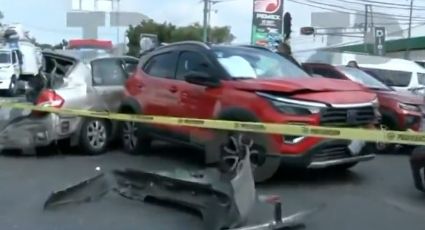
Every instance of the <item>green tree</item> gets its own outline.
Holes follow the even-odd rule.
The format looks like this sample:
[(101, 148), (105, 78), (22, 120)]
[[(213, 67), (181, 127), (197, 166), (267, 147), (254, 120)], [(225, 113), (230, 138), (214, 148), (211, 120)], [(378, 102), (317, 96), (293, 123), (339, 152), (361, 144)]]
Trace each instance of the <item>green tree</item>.
[[(142, 33), (152, 34), (156, 34), (160, 42), (164, 42), (166, 43), (182, 41), (189, 40), (201, 41), (202, 39), (203, 27), (199, 23), (195, 23), (187, 26), (179, 27), (167, 22), (162, 23), (158, 23), (152, 20), (147, 20), (136, 26), (130, 26), (127, 31), (129, 55), (138, 56), (140, 49), (139, 40)], [(231, 28), (226, 26), (224, 27), (216, 27), (210, 28), (210, 36), (209, 40), (214, 43), (228, 43), (234, 40), (235, 37), (231, 34)]]

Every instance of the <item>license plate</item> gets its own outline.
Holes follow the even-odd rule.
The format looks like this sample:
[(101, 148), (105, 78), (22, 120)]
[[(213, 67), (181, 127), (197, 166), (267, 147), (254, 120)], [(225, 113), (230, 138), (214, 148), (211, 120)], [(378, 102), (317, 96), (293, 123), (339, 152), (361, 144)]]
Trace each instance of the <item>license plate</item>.
[(352, 142), (348, 147), (352, 154), (355, 155), (359, 155), (361, 151), (365, 145), (366, 143), (363, 141), (352, 141)]

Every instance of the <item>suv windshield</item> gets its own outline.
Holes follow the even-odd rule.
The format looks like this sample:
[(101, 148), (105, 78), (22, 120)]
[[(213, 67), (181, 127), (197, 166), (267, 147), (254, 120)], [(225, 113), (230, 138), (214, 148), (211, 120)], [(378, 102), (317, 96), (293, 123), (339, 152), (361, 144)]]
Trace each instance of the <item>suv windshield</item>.
[(351, 80), (361, 84), (367, 87), (372, 89), (387, 90), (391, 90), (388, 86), (373, 77), (367, 73), (359, 69), (348, 67), (337, 67), (337, 69), (341, 71), (343, 73)]
[(404, 71), (390, 70), (371, 68), (362, 68), (363, 70), (375, 77), (379, 80), (385, 83), (386, 85), (394, 87), (407, 87), (410, 83), (412, 76), (413, 73), (411, 72)]
[(272, 79), (281, 78), (294, 78), (309, 77), (309, 75), (297, 66), (281, 56), (270, 51), (243, 47), (215, 47), (213, 50), (218, 60), (231, 76), (236, 79), (239, 78), (261, 79), (274, 78)]
[(7, 64), (11, 63), (11, 56), (9, 52), (0, 52), (0, 63), (5, 64), (5, 63)]

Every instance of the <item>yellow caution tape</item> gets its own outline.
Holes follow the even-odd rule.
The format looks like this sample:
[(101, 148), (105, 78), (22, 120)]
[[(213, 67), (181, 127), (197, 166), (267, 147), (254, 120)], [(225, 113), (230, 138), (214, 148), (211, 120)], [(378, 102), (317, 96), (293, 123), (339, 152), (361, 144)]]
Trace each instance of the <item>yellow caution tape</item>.
[(425, 134), (408, 131), (404, 132), (396, 131), (389, 131), (354, 128), (326, 127), (289, 124), (262, 123), (252, 122), (244, 122), (217, 120), (170, 117), (158, 116), (152, 116), (104, 112), (93, 111), (77, 109), (61, 109), (50, 107), (44, 107), (21, 103), (13, 103), (1, 102), (0, 107), (12, 108), (54, 113), (59, 114), (80, 116), (115, 120), (124, 121), (129, 121), (153, 124), (173, 125), (224, 130), (243, 131), (252, 132), (274, 134), (281, 134), (299, 136), (310, 136), (334, 139), (357, 140), (361, 140), (373, 142), (394, 143), (402, 144), (421, 145), (425, 145)]

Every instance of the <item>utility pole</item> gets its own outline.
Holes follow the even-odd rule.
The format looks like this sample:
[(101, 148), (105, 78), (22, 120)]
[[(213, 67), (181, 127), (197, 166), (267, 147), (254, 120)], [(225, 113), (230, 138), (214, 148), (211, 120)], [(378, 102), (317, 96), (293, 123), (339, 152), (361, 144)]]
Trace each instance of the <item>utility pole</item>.
[(409, 23), (408, 34), (406, 50), (405, 55), (405, 59), (409, 59), (410, 57), (410, 44), (411, 34), (412, 22), (413, 6), (414, 1), (412, 0), (411, 0), (410, 5)]
[(365, 4), (365, 11), (364, 28), (364, 51), (367, 52), (368, 52), (367, 38), (368, 36), (368, 8), (369, 10), (368, 4)]
[(203, 42), (207, 42), (208, 40), (208, 29), (209, 25), (208, 24), (208, 20), (210, 12), (210, 0), (203, 0), (204, 2), (204, 6), (203, 23)]
[(116, 17), (117, 23), (117, 45), (119, 45), (120, 41), (120, 28), (119, 24), (120, 16), (120, 0), (116, 0), (116, 15), (117, 19)]

